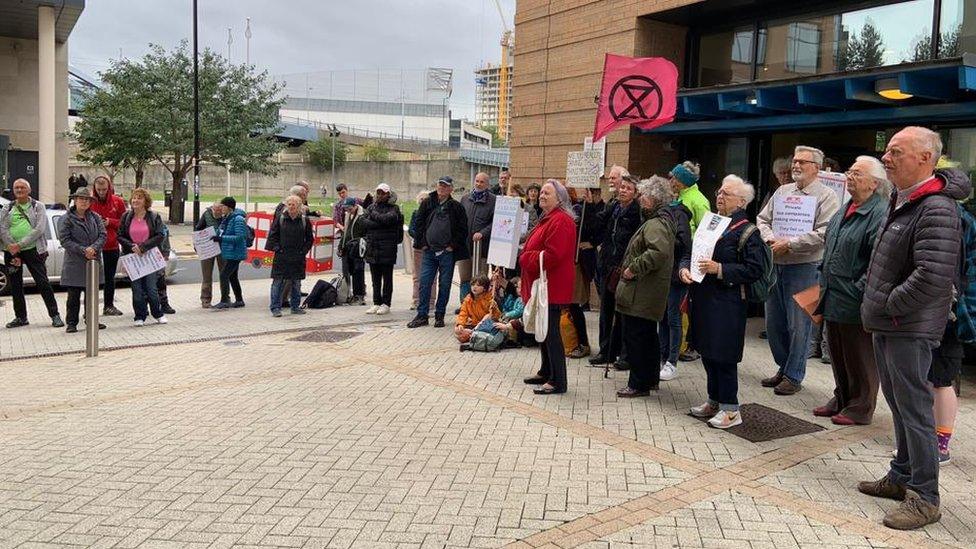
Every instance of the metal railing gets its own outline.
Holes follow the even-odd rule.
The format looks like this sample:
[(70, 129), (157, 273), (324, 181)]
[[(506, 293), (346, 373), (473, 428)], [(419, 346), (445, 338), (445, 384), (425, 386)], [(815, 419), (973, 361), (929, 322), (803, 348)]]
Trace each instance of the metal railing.
[(435, 140), (405, 135), (401, 137), (399, 134), (394, 134), (350, 126), (346, 126), (337, 124), (329, 124), (317, 121), (288, 116), (279, 116), (279, 119), (283, 122), (302, 126), (311, 127), (324, 131), (329, 131), (329, 127), (333, 126), (344, 134), (371, 139), (380, 139), (404, 141), (422, 145), (433, 146), (448, 147), (448, 141), (440, 140)]

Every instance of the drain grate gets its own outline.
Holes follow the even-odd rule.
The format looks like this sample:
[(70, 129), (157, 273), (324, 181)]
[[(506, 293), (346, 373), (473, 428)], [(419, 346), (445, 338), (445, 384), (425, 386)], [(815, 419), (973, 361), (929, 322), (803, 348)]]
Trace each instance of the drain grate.
[(240, 347), (245, 345), (245, 342), (240, 340), (228, 340), (223, 342), (224, 347), (225, 346), (232, 347)]
[(348, 340), (361, 334), (357, 332), (349, 332), (321, 330), (317, 331), (311, 331), (295, 337), (289, 338), (289, 341), (311, 342), (320, 343), (333, 343)]
[[(763, 442), (826, 430), (822, 426), (803, 420), (760, 404), (751, 403), (740, 406), (740, 411), (743, 420), (743, 424), (727, 429), (728, 432), (754, 443)], [(696, 418), (706, 423), (709, 418)]]

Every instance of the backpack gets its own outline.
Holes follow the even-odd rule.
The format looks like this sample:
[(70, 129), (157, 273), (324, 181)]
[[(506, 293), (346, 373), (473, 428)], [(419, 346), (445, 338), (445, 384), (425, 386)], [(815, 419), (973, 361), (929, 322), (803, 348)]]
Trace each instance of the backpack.
[(254, 245), (255, 237), (255, 231), (253, 227), (245, 222), (246, 231), (245, 232), (245, 247), (249, 248)]
[(336, 290), (336, 304), (347, 304), (351, 303), (353, 297), (350, 289), (349, 280), (343, 276), (336, 276), (329, 282)]
[(331, 283), (324, 280), (318, 280), (315, 284), (302, 304), (302, 308), (320, 309), (332, 307), (337, 304), (337, 290)]
[[(777, 277), (771, 249), (766, 243), (763, 243), (763, 271), (762, 275), (759, 279), (748, 286), (746, 292), (746, 297), (748, 301), (756, 303), (764, 303), (767, 299), (771, 289), (776, 283)], [(748, 240), (757, 229), (755, 225), (751, 223), (747, 223), (745, 228), (741, 234), (739, 239), (737, 248), (740, 259)]]
[(976, 218), (960, 204), (958, 210), (961, 223), (961, 236), (958, 289), (954, 311), (956, 319), (956, 331), (958, 339), (966, 344), (976, 342)]

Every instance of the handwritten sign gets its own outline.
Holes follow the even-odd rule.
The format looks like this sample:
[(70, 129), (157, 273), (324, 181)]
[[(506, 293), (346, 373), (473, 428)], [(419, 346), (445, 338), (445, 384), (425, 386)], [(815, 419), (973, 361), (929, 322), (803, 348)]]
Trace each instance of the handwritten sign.
[(838, 198), (840, 204), (843, 204), (851, 197), (847, 190), (847, 180), (846, 175), (842, 173), (821, 171), (818, 175), (818, 180), (826, 187), (834, 191)]
[(137, 280), (146, 276), (154, 272), (160, 271), (166, 267), (166, 262), (157, 246), (140, 255), (133, 253), (121, 256), (120, 263), (127, 274), (130, 280)]
[(198, 255), (199, 260), (206, 260), (217, 256), (221, 254), (220, 244), (212, 240), (212, 237), (216, 235), (213, 227), (208, 227), (200, 231), (194, 231), (192, 234), (193, 245)]
[(519, 244), (523, 230), (522, 218), (527, 216), (521, 206), (521, 199), (517, 197), (498, 196), (496, 200), (487, 260), (489, 264), (504, 267), (508, 269), (514, 269), (517, 261)]
[(704, 215), (695, 232), (692, 244), (690, 272), (693, 280), (700, 283), (704, 279), (705, 273), (699, 269), (699, 261), (703, 259), (711, 259), (716, 245), (731, 221), (731, 218), (722, 216), (709, 212)]
[(593, 140), (591, 136), (584, 139), (583, 147), (583, 151), (599, 151), (601, 156), (600, 163), (601, 168), (600, 173), (600, 177), (604, 176), (606, 161), (606, 149), (607, 145), (606, 136), (595, 142)]
[(776, 194), (773, 197), (773, 212), (772, 229), (775, 236), (781, 238), (787, 238), (802, 235), (813, 231), (816, 217), (817, 201), (817, 196)]
[(600, 177), (603, 171), (603, 158), (599, 150), (590, 150), (588, 151), (573, 151), (568, 153), (567, 164), (566, 186), (570, 188), (598, 188)]

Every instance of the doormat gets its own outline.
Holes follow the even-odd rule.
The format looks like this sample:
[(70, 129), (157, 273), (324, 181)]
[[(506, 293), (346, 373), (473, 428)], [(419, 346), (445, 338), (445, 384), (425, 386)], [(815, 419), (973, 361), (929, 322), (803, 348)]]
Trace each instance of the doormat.
[(361, 335), (359, 332), (346, 332), (322, 330), (311, 331), (295, 337), (289, 338), (289, 341), (311, 342), (320, 343), (333, 343), (343, 341)]
[[(760, 404), (750, 403), (740, 406), (743, 423), (728, 429), (726, 431), (754, 443), (763, 442), (826, 430), (821, 426), (795, 417)], [(711, 418), (695, 418), (706, 423)]]

